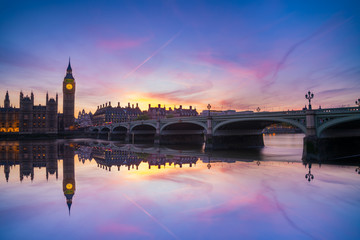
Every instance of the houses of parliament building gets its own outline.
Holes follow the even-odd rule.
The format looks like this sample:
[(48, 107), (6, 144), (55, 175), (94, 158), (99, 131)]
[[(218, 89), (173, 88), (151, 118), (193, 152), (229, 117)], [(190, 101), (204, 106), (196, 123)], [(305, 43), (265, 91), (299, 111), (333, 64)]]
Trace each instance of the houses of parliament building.
[(11, 105), (8, 91), (6, 92), (3, 107), (0, 107), (0, 133), (38, 134), (57, 134), (59, 130), (70, 130), (74, 125), (74, 116), (75, 94), (75, 80), (72, 74), (72, 69), (69, 60), (69, 63), (63, 83), (63, 114), (58, 114), (58, 95), (54, 98), (49, 98), (48, 92), (46, 95), (46, 105), (44, 106), (34, 104), (34, 94), (31, 92), (30, 96), (26, 95), (26, 97), (21, 90), (19, 97), (19, 109)]

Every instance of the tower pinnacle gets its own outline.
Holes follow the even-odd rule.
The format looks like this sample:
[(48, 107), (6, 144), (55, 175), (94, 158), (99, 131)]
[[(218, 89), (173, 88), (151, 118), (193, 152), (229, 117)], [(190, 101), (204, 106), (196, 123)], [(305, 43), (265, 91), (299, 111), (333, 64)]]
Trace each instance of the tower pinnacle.
[(70, 73), (71, 75), (72, 71), (70, 60), (70, 56), (69, 58), (69, 63), (67, 69), (67, 73)]
[(4, 108), (10, 108), (10, 101), (8, 91), (6, 91), (6, 93), (4, 103)]

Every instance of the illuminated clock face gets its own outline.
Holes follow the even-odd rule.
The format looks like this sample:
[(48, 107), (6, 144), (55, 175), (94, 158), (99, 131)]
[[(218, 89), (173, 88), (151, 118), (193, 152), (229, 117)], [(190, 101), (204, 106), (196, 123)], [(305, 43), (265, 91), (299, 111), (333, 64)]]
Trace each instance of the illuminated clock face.
[(67, 84), (66, 87), (69, 91), (70, 90), (73, 88), (72, 84)]
[(70, 190), (71, 188), (72, 190), (73, 185), (71, 183), (67, 183), (69, 184), (66, 184), (66, 188)]

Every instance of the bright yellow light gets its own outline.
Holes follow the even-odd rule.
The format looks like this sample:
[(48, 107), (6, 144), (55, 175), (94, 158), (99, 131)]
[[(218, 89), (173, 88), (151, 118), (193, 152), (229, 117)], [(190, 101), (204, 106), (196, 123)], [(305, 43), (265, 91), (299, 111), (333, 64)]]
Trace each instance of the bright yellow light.
[(67, 183), (69, 184), (66, 184), (66, 188), (70, 190), (71, 188), (72, 190), (73, 185), (71, 183)]
[(66, 88), (69, 90), (71, 90), (73, 88), (72, 84), (66, 84)]

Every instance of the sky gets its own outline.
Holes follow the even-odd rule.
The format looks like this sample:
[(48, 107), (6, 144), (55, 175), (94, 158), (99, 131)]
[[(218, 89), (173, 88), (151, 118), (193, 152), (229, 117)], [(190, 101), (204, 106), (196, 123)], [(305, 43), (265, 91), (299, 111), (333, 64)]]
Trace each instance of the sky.
[(59, 111), (62, 112), (62, 84), (70, 56), (76, 84), (76, 94), (75, 113), (83, 109), (94, 112), (98, 105), (111, 101), (112, 105), (138, 104), (142, 110), (146, 110), (149, 104), (155, 105), (160, 104), (170, 107), (182, 105), (185, 109), (191, 105), (201, 111), (209, 104), (216, 110), (254, 110), (259, 107), (263, 111), (302, 109), (307, 102), (304, 95), (310, 90), (314, 93), (313, 108), (354, 106), (360, 94), (360, 1), (354, 1), (202, 1), (155, 1), (66, 1), (8, 1), (0, 0), (0, 100), (9, 91), (11, 103), (18, 107), (20, 90), (26, 95), (33, 91), (35, 95), (35, 104), (45, 104), (46, 91), (52, 98), (59, 92)]

